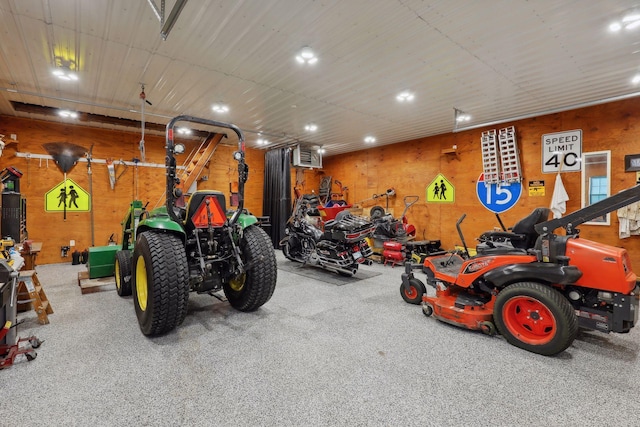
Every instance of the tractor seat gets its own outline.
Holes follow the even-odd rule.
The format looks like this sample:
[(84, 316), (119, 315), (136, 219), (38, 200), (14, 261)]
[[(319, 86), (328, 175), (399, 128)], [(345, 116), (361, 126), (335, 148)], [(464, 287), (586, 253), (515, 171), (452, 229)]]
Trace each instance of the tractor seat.
[(226, 204), (225, 197), (223, 193), (219, 191), (207, 190), (198, 190), (192, 194), (188, 202), (186, 209), (186, 216), (184, 219), (185, 230), (189, 231), (193, 230), (194, 226), (191, 219), (196, 212), (201, 203), (209, 196), (214, 196), (217, 200), (222, 210), (222, 212), (226, 212)]

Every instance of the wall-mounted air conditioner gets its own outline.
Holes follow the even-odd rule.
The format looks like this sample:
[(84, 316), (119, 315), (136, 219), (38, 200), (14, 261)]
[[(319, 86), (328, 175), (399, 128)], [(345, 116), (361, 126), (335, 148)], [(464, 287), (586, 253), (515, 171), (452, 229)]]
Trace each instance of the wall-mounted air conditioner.
[(313, 147), (297, 145), (293, 151), (293, 156), (292, 160), (293, 166), (297, 167), (314, 168), (322, 168), (322, 154), (320, 153)]

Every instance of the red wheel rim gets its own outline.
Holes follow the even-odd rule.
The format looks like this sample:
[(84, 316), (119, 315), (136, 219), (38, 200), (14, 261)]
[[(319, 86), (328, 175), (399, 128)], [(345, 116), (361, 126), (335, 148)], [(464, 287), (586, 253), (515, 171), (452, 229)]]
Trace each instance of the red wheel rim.
[(555, 318), (552, 313), (545, 304), (534, 298), (527, 296), (517, 296), (508, 300), (503, 307), (502, 314), (505, 325), (509, 332), (522, 342), (527, 344), (536, 345), (541, 345), (549, 343), (555, 336), (557, 331), (557, 326)]
[(407, 291), (405, 288), (405, 295), (407, 298), (412, 300), (418, 297), (418, 293), (417, 289), (413, 286), (410, 286), (409, 290)]

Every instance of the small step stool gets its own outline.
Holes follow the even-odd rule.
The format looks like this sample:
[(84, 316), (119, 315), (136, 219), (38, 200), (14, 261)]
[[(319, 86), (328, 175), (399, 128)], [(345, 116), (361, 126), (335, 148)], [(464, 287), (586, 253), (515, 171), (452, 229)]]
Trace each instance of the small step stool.
[(28, 270), (24, 271), (20, 271), (18, 279), (18, 295), (28, 295), (31, 303), (38, 316), (38, 323), (43, 324), (49, 324), (48, 314), (52, 314), (53, 310), (47, 297), (37, 277), (35, 270)]

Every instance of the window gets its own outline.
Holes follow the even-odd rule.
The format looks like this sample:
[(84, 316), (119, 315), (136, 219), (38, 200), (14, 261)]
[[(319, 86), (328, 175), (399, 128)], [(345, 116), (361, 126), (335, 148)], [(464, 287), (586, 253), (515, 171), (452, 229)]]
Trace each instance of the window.
[(595, 176), (590, 178), (590, 185), (589, 200), (589, 204), (592, 204), (604, 199), (607, 197), (608, 190), (607, 185), (607, 176)]
[[(583, 153), (582, 162), (582, 207), (588, 206), (609, 197), (610, 193), (610, 150), (587, 153)], [(584, 223), (594, 225), (610, 225), (609, 213)]]

